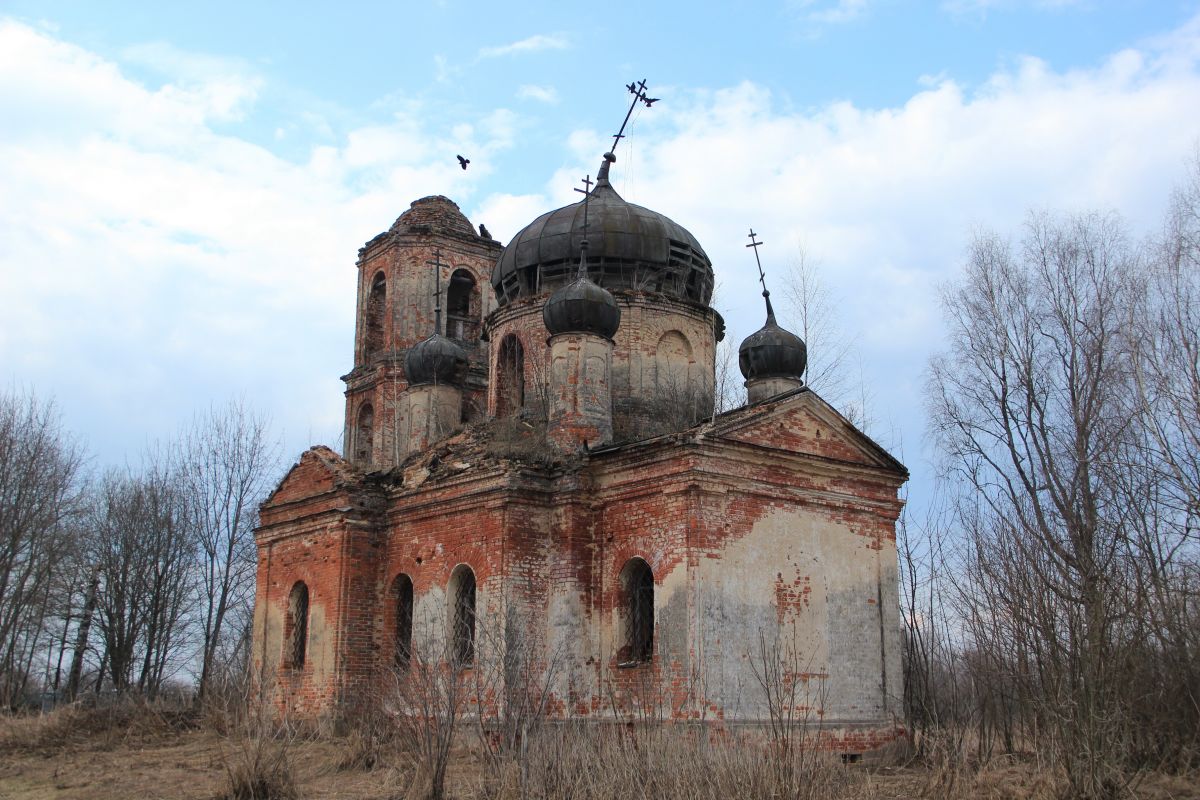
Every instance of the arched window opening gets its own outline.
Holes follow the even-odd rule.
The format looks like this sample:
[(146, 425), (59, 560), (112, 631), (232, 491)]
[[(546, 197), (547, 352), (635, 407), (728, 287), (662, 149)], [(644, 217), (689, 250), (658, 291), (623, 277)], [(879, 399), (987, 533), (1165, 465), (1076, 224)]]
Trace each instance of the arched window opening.
[(368, 465), (373, 461), (373, 406), (369, 403), (365, 403), (360, 407), (354, 437), (354, 459), (357, 463)]
[(470, 567), (461, 564), (454, 572), (450, 582), (452, 654), (455, 665), (459, 667), (469, 666), (473, 663), (475, 648), (476, 610), (476, 578)]
[(408, 669), (412, 654), (413, 592), (412, 580), (406, 574), (399, 574), (393, 584), (393, 598), (395, 605), (394, 654), (394, 667), (398, 670)]
[(365, 304), (364, 323), (364, 361), (368, 360), (384, 347), (384, 319), (386, 303), (386, 279), (384, 273), (380, 272), (374, 278)]
[(306, 655), (309, 608), (309, 593), (305, 582), (299, 581), (293, 587), (289, 596), (288, 610), (285, 628), (285, 638), (287, 650), (286, 656), (287, 666), (297, 670), (304, 666)]
[(470, 343), (476, 341), (479, 335), (478, 326), (481, 313), (479, 294), (475, 279), (471, 273), (464, 269), (458, 269), (452, 274), (447, 294), (447, 337)]
[(622, 607), (624, 618), (624, 642), (618, 654), (619, 666), (633, 666), (650, 662), (653, 654), (654, 622), (654, 584), (652, 572), (647, 562), (640, 558), (632, 558), (623, 568), (619, 579), (623, 595)]
[(496, 373), (497, 383), (497, 397), (496, 408), (498, 417), (513, 416), (524, 406), (525, 398), (523, 346), (515, 335), (510, 334), (501, 341), (498, 352)]

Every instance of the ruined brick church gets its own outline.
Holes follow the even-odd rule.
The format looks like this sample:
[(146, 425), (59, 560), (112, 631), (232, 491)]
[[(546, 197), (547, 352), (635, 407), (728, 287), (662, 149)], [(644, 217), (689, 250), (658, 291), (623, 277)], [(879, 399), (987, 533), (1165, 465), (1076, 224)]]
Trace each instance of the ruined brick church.
[(535, 652), (528, 670), (552, 666), (548, 712), (563, 719), (614, 719), (649, 701), (658, 717), (726, 725), (763, 722), (771, 712), (758, 673), (773, 659), (792, 703), (822, 726), (832, 747), (859, 753), (899, 735), (901, 676), (895, 527), (906, 469), (805, 385), (806, 343), (777, 324), (767, 296), (765, 324), (738, 349), (746, 390), (744, 406), (714, 415), (715, 355), (725, 324), (710, 304), (715, 274), (700, 242), (674, 220), (624, 200), (609, 183), (610, 152), (590, 196), (536, 218), (503, 247), (443, 196), (421, 198), (359, 251), (353, 369), (346, 375), (344, 455), (319, 445), (304, 453), (260, 510), (253, 659), (256, 673), (278, 704), (303, 715), (335, 712), (377, 696), (389, 675), (403, 674), (415, 658), (439, 659), (451, 669), (477, 670), (492, 644), (518, 641)]

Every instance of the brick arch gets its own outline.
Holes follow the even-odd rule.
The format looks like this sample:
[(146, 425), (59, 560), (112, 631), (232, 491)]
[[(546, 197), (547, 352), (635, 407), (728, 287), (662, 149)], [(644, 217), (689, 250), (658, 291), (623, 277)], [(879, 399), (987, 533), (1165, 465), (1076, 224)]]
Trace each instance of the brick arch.
[(364, 302), (363, 317), (363, 362), (368, 361), (385, 346), (385, 329), (387, 282), (385, 273), (381, 270), (374, 274)]
[(524, 407), (526, 394), (525, 375), (525, 349), (520, 338), (514, 333), (508, 333), (498, 344), (494, 368), (492, 373), (496, 382), (496, 417), (512, 416), (517, 413)]
[(693, 347), (687, 337), (680, 330), (671, 330), (664, 333), (656, 343), (654, 366), (654, 384), (657, 391), (675, 394), (683, 394), (687, 392), (694, 381), (695, 363)]
[(447, 288), (446, 309), (446, 335), (454, 339), (466, 342), (478, 341), (480, 324), (482, 316), (482, 303), (480, 287), (475, 275), (464, 266), (455, 269), (451, 275)]
[(392, 667), (398, 671), (408, 669), (412, 655), (413, 614), (414, 610), (414, 586), (412, 578), (406, 573), (401, 572), (392, 580), (388, 596), (388, 601), (390, 606)]
[(363, 402), (357, 411), (353, 433), (353, 460), (358, 463), (368, 465), (373, 462), (375, 429), (374, 420), (375, 416), (372, 402)]

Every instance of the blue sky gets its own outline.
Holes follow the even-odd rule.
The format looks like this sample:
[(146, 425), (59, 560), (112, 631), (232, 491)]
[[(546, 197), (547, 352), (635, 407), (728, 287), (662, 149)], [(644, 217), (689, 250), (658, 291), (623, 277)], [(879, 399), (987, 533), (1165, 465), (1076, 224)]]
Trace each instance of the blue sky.
[[(0, 298), (0, 380), (52, 397), (101, 464), (119, 463), (172, 432), (206, 404), (239, 394), (274, 417), (290, 456), (316, 441), (340, 446), (343, 374), (351, 365), (356, 250), (422, 195), (445, 194), (505, 242), (538, 213), (574, 200), (573, 185), (596, 168), (628, 105), (623, 83), (644, 77), (660, 103), (636, 115), (614, 170), (615, 186), (630, 200), (667, 214), (695, 233), (716, 264), (720, 308), (735, 343), (762, 324), (752, 259), (743, 246), (750, 225), (765, 239), (764, 265), (777, 282), (802, 247), (829, 287), (843, 335), (852, 345), (846, 368), (866, 389), (872, 433), (911, 465), (917, 496), (932, 484), (921, 405), (922, 374), (930, 354), (943, 346), (936, 286), (955, 276), (972, 231), (986, 226), (1016, 237), (1028, 208), (1118, 210), (1138, 237), (1152, 233), (1200, 138), (1200, 2), (960, 0), (924, 3), (872, 0), (713, 4), (430, 3), (377, 5), (84, 3), (0, 1)], [(473, 160), (465, 173), (453, 159), (460, 151)]]

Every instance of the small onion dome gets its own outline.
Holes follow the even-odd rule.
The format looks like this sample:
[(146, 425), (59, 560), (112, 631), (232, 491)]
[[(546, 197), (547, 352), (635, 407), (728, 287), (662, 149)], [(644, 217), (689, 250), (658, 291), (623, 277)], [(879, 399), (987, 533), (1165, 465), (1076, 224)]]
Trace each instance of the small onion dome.
[(778, 377), (800, 380), (805, 370), (807, 362), (807, 348), (805, 342), (798, 336), (778, 326), (768, 301), (768, 317), (765, 325), (742, 342), (739, 348), (739, 367), (744, 377), (749, 380)]
[(409, 385), (437, 383), (449, 383), (454, 380), (467, 363), (467, 353), (457, 344), (437, 332), (410, 348), (405, 359), (405, 371)]
[(543, 320), (551, 335), (563, 333), (592, 333), (611, 339), (619, 328), (621, 317), (620, 309), (610, 292), (581, 275), (574, 281), (556, 290), (543, 306)]

